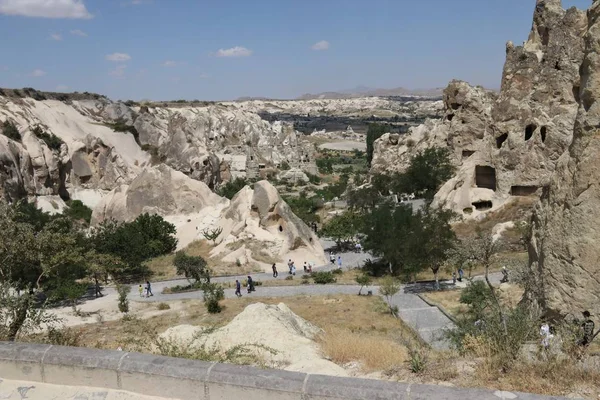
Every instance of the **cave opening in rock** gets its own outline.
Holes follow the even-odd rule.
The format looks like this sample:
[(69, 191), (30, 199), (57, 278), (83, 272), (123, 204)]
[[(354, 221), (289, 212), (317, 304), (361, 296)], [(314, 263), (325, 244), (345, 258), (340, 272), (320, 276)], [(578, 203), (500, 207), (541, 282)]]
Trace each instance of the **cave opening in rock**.
[(506, 133), (496, 138), (496, 140), (497, 148), (500, 149), (505, 141), (507, 140), (508, 136), (508, 134)]
[(546, 126), (542, 126), (540, 130), (541, 138), (542, 142), (545, 142), (547, 135), (547, 128)]
[(459, 109), (461, 105), (458, 103), (451, 103), (450, 105), (453, 110), (457, 110)]
[(447, 120), (450, 121), (452, 121), (454, 117), (454, 114), (448, 114), (447, 116)]
[(525, 133), (525, 141), (526, 141), (530, 140), (533, 135), (533, 134), (537, 128), (538, 127), (534, 124), (530, 124), (526, 126)]
[(580, 90), (580, 86), (574, 85), (572, 91), (575, 101), (579, 103), (580, 99), (580, 94), (579, 96)]
[(536, 186), (512, 186), (510, 192), (511, 196), (530, 196), (535, 195), (537, 191), (539, 188)]
[(278, 229), (279, 229), (280, 232), (283, 232), (283, 227), (280, 225)]
[(469, 157), (475, 153), (475, 151), (469, 150), (463, 150), (462, 153), (462, 158), (465, 159)]
[(492, 201), (479, 201), (477, 202), (473, 202), (472, 204), (475, 208), (475, 209), (479, 211), (483, 211), (490, 210), (493, 206), (493, 205)]
[(490, 189), (496, 191), (496, 176), (494, 168), (489, 166), (476, 166), (475, 171), (475, 183), (477, 187)]

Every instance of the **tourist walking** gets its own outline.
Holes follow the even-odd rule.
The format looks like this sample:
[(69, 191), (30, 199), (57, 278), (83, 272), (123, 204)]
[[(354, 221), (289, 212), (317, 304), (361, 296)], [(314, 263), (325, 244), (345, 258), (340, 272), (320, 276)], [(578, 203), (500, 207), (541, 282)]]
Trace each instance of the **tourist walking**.
[(278, 277), (278, 272), (276, 266), (275, 262), (274, 264), (273, 262), (272, 269), (273, 273), (273, 277), (276, 278)]
[(241, 297), (242, 297), (241, 290), (241, 284), (238, 279), (235, 281), (236, 285), (236, 289), (235, 294), (238, 298)]
[(151, 285), (149, 281), (147, 281), (146, 284), (146, 297), (153, 296), (152, 290), (151, 289)]
[(138, 289), (139, 293), (139, 296), (142, 297), (143, 297), (144, 290), (142, 284), (140, 284)]
[(464, 273), (463, 269), (462, 268), (461, 266), (458, 270), (458, 281), (461, 282), (462, 282), (463, 277)]
[(306, 260), (303, 265), (304, 274), (305, 273), (309, 272), (308, 271), (308, 266)]
[(293, 263), (291, 269), (291, 273), (294, 277), (296, 274), (296, 268), (294, 264)]
[(342, 269), (342, 261), (341, 256), (338, 256), (337, 261), (338, 269), (342, 270), (340, 269)]
[(289, 258), (288, 264), (289, 274), (291, 275), (292, 273), (293, 261), (290, 259)]
[(452, 277), (453, 285), (457, 284), (456, 283), (457, 278), (456, 273), (454, 270), (452, 273)]
[(255, 291), (254, 283), (250, 275), (249, 277), (248, 275), (247, 284), (248, 293)]
[(503, 266), (501, 271), (503, 276), (501, 280), (499, 281), (502, 283), (507, 283), (509, 280), (508, 274), (508, 270), (507, 270), (506, 266)]
[(332, 265), (335, 265), (335, 259), (336, 261), (335, 255), (334, 253), (330, 253), (330, 261)]

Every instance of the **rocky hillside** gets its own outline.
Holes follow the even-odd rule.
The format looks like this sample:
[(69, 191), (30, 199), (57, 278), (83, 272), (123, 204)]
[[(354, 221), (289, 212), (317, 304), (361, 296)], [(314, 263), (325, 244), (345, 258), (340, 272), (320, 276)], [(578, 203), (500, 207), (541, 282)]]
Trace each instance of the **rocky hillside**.
[(501, 208), (512, 196), (540, 196), (543, 187), (548, 185), (559, 158), (571, 143), (577, 110), (580, 84), (579, 70), (584, 54), (583, 34), (586, 30), (587, 18), (585, 12), (572, 8), (566, 11), (562, 8), (560, 0), (537, 0), (531, 33), (523, 46), (514, 46), (510, 41), (506, 47), (506, 57), (500, 93), (494, 93), (454, 80), (444, 91), (444, 116), (442, 120), (428, 121), (423, 125), (412, 129), (408, 136), (385, 135), (376, 143), (372, 172), (384, 173), (405, 168), (409, 159), (415, 152), (428, 147), (439, 146), (450, 148), (458, 169), (456, 175), (442, 187), (436, 196), (436, 201), (466, 216), (476, 216), (484, 212)]
[(588, 13), (587, 26), (585, 30), (585, 48), (580, 70), (580, 85), (574, 90), (579, 106), (573, 131), (573, 142), (565, 153), (561, 155), (557, 163), (556, 170), (535, 211), (533, 221), (533, 233), (529, 249), (531, 274), (535, 279), (531, 282), (528, 294), (553, 316), (565, 316), (570, 315), (581, 318), (580, 312), (588, 310), (597, 317), (600, 313), (600, 248), (598, 244), (600, 240), (600, 189), (598, 185), (600, 178), (600, 81), (600, 0), (595, 0)]

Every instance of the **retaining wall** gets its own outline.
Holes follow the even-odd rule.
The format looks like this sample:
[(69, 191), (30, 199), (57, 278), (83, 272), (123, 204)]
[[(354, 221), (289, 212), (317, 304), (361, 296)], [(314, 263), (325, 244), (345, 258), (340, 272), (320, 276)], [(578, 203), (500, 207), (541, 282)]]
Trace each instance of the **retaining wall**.
[(351, 400), (432, 399), (457, 400), (467, 399), (488, 400), (509, 399), (528, 400), (559, 399), (554, 397), (476, 389), (463, 389), (440, 386), (410, 384), (350, 378), (343, 378), (206, 362), (135, 353), (37, 344), (13, 343), (0, 342), (0, 378), (60, 385), (83, 386), (123, 390), (139, 394), (186, 400), (230, 400), (234, 399), (255, 400)]

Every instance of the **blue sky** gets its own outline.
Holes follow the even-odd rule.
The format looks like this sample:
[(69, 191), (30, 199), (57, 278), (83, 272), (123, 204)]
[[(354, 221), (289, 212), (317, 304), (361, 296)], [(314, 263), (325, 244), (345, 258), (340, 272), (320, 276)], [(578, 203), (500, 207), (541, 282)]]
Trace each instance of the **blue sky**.
[[(51, 91), (87, 91), (101, 93), (115, 99), (234, 99), (241, 96), (264, 96), (278, 98), (294, 98), (304, 93), (341, 90), (358, 86), (423, 88), (444, 87), (453, 77), (491, 88), (499, 87), (507, 40), (523, 43), (530, 29), (536, 0), (156, 0), (0, 0), (0, 87), (30, 87)], [(563, 7), (589, 8), (592, 0), (563, 0)]]

